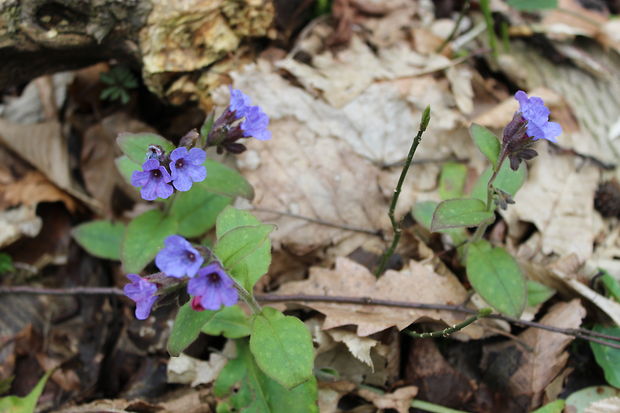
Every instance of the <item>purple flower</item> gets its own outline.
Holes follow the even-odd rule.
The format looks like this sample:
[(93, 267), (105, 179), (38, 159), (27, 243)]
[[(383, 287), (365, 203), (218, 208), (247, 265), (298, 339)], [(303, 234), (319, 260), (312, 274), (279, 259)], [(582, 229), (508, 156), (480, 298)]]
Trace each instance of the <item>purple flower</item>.
[(197, 250), (185, 239), (178, 235), (172, 235), (166, 238), (164, 242), (165, 246), (157, 255), (155, 259), (155, 263), (160, 270), (169, 276), (180, 278), (186, 275), (192, 277), (197, 273), (204, 260)]
[(235, 113), (235, 118), (239, 119), (245, 116), (246, 112), (250, 107), (251, 99), (241, 91), (230, 87), (230, 99), (229, 110)]
[(533, 140), (544, 139), (557, 143), (556, 137), (562, 133), (562, 127), (557, 123), (548, 121), (550, 112), (548, 108), (544, 105), (544, 101), (538, 97), (534, 97), (528, 98), (527, 94), (523, 91), (518, 91), (515, 95), (515, 99), (519, 102), (521, 115), (527, 122), (527, 133)]
[(238, 293), (232, 280), (221, 267), (218, 263), (211, 263), (205, 267), (201, 268), (196, 276), (189, 281), (188, 286), (188, 293), (196, 298), (192, 302), (193, 308), (198, 308), (198, 300), (201, 307), (205, 309), (212, 310), (219, 310), (222, 305), (227, 306), (231, 306), (237, 303), (238, 299)]
[(206, 178), (207, 172), (204, 164), (206, 157), (206, 152), (198, 148), (193, 148), (188, 151), (186, 147), (179, 147), (172, 151), (170, 155), (171, 161), (169, 165), (170, 166), (172, 182), (175, 188), (180, 191), (188, 191), (191, 187), (193, 182), (201, 182)]
[(141, 195), (144, 200), (152, 201), (159, 197), (165, 199), (169, 197), (174, 192), (173, 187), (168, 183), (172, 180), (167, 170), (163, 167), (157, 159), (149, 159), (142, 165), (143, 171), (134, 171), (131, 177), (131, 184), (137, 187), (141, 187)]
[(152, 307), (157, 298), (155, 294), (157, 291), (157, 286), (136, 274), (128, 274), (127, 277), (131, 282), (130, 284), (126, 284), (124, 288), (124, 293), (136, 303), (135, 315), (137, 319), (144, 320), (148, 318)]
[(271, 133), (267, 128), (269, 121), (268, 116), (257, 106), (250, 106), (245, 114), (245, 120), (242, 122), (241, 127), (244, 132), (244, 136), (249, 137), (253, 137), (262, 141), (271, 139)]

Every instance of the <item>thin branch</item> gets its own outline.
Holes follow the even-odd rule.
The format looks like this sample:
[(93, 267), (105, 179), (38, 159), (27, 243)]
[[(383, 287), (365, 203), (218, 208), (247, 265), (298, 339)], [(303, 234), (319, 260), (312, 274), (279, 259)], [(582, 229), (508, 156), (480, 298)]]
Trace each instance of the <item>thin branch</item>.
[(115, 287), (79, 287), (57, 288), (48, 288), (25, 286), (0, 286), (0, 295), (5, 294), (45, 295), (54, 295), (58, 296), (77, 295), (97, 295), (120, 296), (124, 295), (123, 290)]
[[(255, 294), (255, 299), (259, 302), (267, 303), (286, 302), (317, 302), (364, 305), (374, 305), (386, 307), (449, 311), (475, 315), (478, 311), (461, 306), (442, 304), (434, 304), (378, 299), (367, 297), (332, 296), (316, 295), (289, 295), (267, 294)], [(25, 286), (0, 286), (0, 295), (5, 294), (52, 295), (58, 296), (75, 295), (93, 295), (124, 296), (123, 290), (115, 287), (80, 287), (58, 288), (45, 288)], [(568, 329), (551, 326), (531, 321), (521, 320), (497, 314), (490, 314), (487, 318), (499, 319), (518, 325), (537, 328), (556, 333), (573, 336), (615, 348), (620, 348), (620, 345), (604, 341), (597, 338), (620, 342), (620, 337), (613, 336), (584, 329)]]
[[(315, 295), (288, 295), (266, 294), (258, 294), (254, 297), (261, 302), (318, 302), (348, 304), (367, 305), (374, 305), (390, 307), (431, 310), (441, 310), (464, 313), (474, 315), (478, 314), (478, 311), (461, 306), (441, 304), (433, 304), (377, 299), (366, 297), (329, 296)], [(620, 344), (610, 343), (600, 339), (606, 339), (620, 343), (620, 337), (597, 333), (589, 330), (581, 329), (568, 329), (551, 326), (531, 321), (522, 320), (511, 317), (498, 314), (491, 314), (485, 318), (489, 318), (503, 320), (513, 324), (528, 327), (532, 327), (556, 333), (573, 336), (589, 341), (594, 342), (611, 347), (620, 349)]]
[(461, 330), (470, 325), (481, 318), (489, 316), (493, 311), (489, 308), (484, 308), (479, 310), (477, 314), (468, 318), (462, 322), (438, 331), (419, 333), (409, 330), (403, 330), (404, 333), (409, 335), (414, 338), (427, 338), (446, 337), (456, 332)]
[(342, 224), (335, 223), (291, 213), (284, 211), (279, 211), (265, 208), (253, 207), (250, 210), (259, 212), (268, 213), (294, 218), (322, 225), (354, 232), (364, 233), (375, 236), (382, 237), (382, 230), (375, 230)]

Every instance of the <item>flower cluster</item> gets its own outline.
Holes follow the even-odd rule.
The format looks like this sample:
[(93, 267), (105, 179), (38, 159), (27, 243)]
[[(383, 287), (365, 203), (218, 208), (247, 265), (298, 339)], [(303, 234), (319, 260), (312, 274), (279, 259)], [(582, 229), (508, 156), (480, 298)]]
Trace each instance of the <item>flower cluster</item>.
[[(206, 177), (207, 173), (204, 163), (206, 159), (206, 152), (199, 148), (193, 148), (189, 150), (185, 147), (179, 147), (173, 150), (168, 156), (161, 148), (154, 146), (147, 154), (147, 159), (142, 166), (142, 171), (134, 171), (131, 177), (131, 185), (141, 188), (141, 197), (145, 200), (151, 201), (160, 198), (166, 199), (171, 196), (175, 189), (179, 191), (187, 191), (191, 188), (193, 183), (203, 181)], [(169, 170), (161, 164), (167, 164)]]
[(230, 88), (230, 102), (228, 107), (214, 123), (207, 137), (207, 146), (216, 146), (219, 154), (225, 150), (229, 152), (238, 154), (246, 150), (246, 146), (238, 142), (240, 139), (253, 137), (262, 141), (271, 139), (271, 132), (267, 129), (269, 122), (269, 118), (259, 106), (252, 106), (250, 98), (239, 90)]
[(520, 109), (515, 114), (512, 120), (506, 127), (503, 134), (503, 148), (504, 154), (510, 159), (510, 166), (513, 170), (517, 170), (522, 161), (531, 159), (538, 155), (532, 147), (536, 140), (543, 139), (553, 142), (557, 142), (557, 138), (562, 132), (561, 126), (557, 123), (549, 121), (550, 110), (545, 105), (543, 100), (538, 97), (528, 97), (526, 93), (522, 91), (518, 91), (515, 95), (515, 99), (519, 102)]
[[(180, 279), (188, 277), (187, 292), (192, 298), (191, 304), (193, 309), (198, 311), (209, 310), (217, 310), (224, 306), (232, 306), (238, 302), (238, 292), (232, 279), (224, 270), (219, 262), (213, 261), (206, 266), (201, 267), (205, 260), (202, 254), (194, 246), (181, 236), (173, 235), (166, 238), (163, 249), (157, 255), (155, 261), (156, 266), (163, 272), (165, 276)], [(158, 284), (134, 274), (127, 275), (131, 282), (124, 287), (125, 294), (136, 303), (135, 316), (142, 321), (147, 318), (153, 305), (157, 299)]]

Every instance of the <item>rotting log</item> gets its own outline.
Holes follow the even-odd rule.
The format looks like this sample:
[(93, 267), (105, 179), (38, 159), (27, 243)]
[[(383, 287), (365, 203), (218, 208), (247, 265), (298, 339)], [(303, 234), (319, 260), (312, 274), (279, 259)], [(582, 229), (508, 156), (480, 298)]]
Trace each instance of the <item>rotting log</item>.
[[(197, 75), (191, 80), (196, 80), (227, 60), (239, 58), (238, 51), (243, 49), (247, 55), (247, 48), (240, 48), (248, 39), (267, 36), (274, 17), (272, 0), (0, 0), (0, 90), (25, 82), (40, 75), (83, 67), (97, 62), (114, 58), (142, 71), (147, 86), (161, 96), (167, 95), (170, 88), (179, 88), (179, 78), (193, 73)], [(210, 84), (215, 80), (203, 79), (202, 83)]]

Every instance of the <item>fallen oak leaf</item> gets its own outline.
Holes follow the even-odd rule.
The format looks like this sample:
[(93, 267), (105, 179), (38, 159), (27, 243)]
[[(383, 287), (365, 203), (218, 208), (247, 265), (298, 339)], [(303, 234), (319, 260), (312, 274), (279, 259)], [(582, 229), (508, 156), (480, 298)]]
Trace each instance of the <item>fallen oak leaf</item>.
[[(275, 294), (295, 294), (364, 297), (405, 301), (414, 301), (422, 303), (460, 304), (468, 299), (467, 291), (453, 274), (440, 275), (427, 266), (412, 260), (400, 271), (388, 270), (379, 280), (365, 267), (346, 258), (338, 257), (334, 270), (312, 266), (308, 280), (285, 283)], [(322, 329), (328, 329), (345, 325), (357, 325), (357, 335), (364, 337), (396, 325), (400, 331), (416, 321), (439, 321), (451, 325), (461, 322), (465, 317), (448, 311), (409, 309), (395, 309), (382, 306), (311, 302), (303, 304), (327, 315)], [(482, 327), (472, 324), (461, 332), (472, 338), (482, 337)]]

